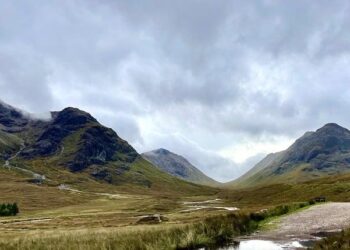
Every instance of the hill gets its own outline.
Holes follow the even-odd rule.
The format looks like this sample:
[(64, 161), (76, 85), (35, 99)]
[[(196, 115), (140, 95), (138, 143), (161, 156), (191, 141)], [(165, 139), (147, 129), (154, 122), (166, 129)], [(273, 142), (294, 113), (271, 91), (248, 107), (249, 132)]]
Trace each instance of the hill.
[(141, 156), (153, 164), (161, 170), (171, 175), (182, 179), (191, 182), (204, 185), (209, 185), (214, 186), (220, 184), (207, 176), (197, 168), (194, 166), (186, 159), (184, 157), (171, 152), (165, 149), (158, 149), (149, 152), (143, 153)]
[[(19, 176), (17, 183), (23, 183), (43, 186), (53, 186), (57, 187), (63, 184), (75, 187), (80, 187), (86, 190), (93, 190), (97, 188), (106, 189), (128, 190), (128, 192), (145, 193), (167, 193), (176, 194), (206, 192), (212, 192), (212, 189), (184, 181), (164, 173), (147, 161), (143, 159), (129, 143), (118, 136), (116, 132), (104, 126), (88, 113), (76, 108), (68, 107), (61, 111), (51, 112), (51, 119), (45, 120), (33, 119), (31, 115), (1, 102), (0, 107), (0, 163), (3, 168), (11, 170), (12, 176)], [(9, 174), (8, 170), (0, 173), (5, 176)]]
[(281, 152), (270, 154), (244, 175), (238, 179), (228, 184), (231, 186), (238, 186), (242, 187), (275, 183), (296, 183), (327, 176), (350, 173), (350, 130), (333, 123), (329, 123), (314, 132), (307, 132), (287, 149)]

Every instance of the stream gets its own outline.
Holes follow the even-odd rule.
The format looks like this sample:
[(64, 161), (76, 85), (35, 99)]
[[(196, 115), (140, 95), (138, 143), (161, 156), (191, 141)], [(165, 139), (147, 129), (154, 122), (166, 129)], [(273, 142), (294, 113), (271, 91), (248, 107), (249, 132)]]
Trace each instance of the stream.
[(273, 241), (265, 240), (251, 239), (253, 240), (243, 240), (230, 246), (222, 247), (217, 248), (217, 250), (269, 250), (289, 250), (302, 249), (306, 249), (307, 246), (301, 244), (300, 242), (296, 241), (282, 243), (278, 243)]

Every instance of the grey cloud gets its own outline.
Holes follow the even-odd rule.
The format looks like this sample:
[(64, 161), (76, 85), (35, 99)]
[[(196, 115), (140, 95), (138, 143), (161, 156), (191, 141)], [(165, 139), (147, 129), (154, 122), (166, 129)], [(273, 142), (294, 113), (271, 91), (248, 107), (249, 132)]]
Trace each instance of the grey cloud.
[[(219, 151), (249, 140), (279, 136), (294, 138), (306, 130), (314, 129), (328, 122), (338, 122), (346, 126), (350, 126), (350, 119), (345, 115), (349, 108), (350, 92), (349, 88), (350, 36), (348, 30), (350, 25), (349, 4), (345, 1), (271, 1), (213, 1), (209, 0), (173, 1), (149, 0), (144, 1), (128, 0), (114, 1), (110, 0), (16, 1), (5, 0), (0, 2), (0, 83), (1, 99), (21, 108), (34, 112), (41, 112), (66, 106), (77, 106), (90, 112), (131, 142), (141, 151), (162, 147), (168, 147), (175, 152), (186, 154), (206, 172), (223, 179), (223, 173), (232, 172), (231, 178), (237, 176), (242, 169), (246, 169), (251, 162), (239, 166), (231, 160), (220, 156)], [(185, 143), (179, 143), (179, 138), (155, 139), (146, 133), (179, 134), (195, 144), (187, 152)], [(143, 124), (144, 120), (153, 120), (152, 126)]]
[(2, 93), (1, 99), (10, 103), (15, 103), (17, 107), (25, 108), (26, 107), (33, 111), (43, 112), (50, 108), (52, 101), (52, 97), (49, 89), (49, 85), (47, 78), (49, 73), (48, 70), (42, 62), (42, 58), (36, 56), (35, 53), (28, 53), (31, 55), (23, 55), (22, 53), (15, 51), (3, 51), (0, 43), (0, 93)]

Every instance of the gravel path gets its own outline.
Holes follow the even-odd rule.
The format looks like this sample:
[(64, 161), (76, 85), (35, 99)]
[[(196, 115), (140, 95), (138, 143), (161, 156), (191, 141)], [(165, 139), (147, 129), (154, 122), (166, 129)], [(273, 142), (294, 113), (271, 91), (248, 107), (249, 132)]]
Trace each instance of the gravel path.
[(300, 212), (285, 216), (278, 220), (271, 222), (273, 229), (265, 232), (261, 232), (256, 235), (265, 238), (285, 240), (288, 239), (310, 239), (314, 238), (314, 235), (324, 232), (336, 231), (350, 227), (350, 203), (335, 203), (326, 203), (321, 205), (317, 205)]

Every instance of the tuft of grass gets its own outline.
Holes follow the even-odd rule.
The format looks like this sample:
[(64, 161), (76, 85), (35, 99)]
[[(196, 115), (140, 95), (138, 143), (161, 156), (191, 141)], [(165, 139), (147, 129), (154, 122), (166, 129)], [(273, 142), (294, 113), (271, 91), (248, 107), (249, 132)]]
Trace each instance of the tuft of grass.
[(340, 232), (316, 242), (313, 248), (313, 249), (318, 250), (341, 250), (350, 249), (350, 229), (346, 230), (344, 230)]
[(231, 241), (234, 236), (252, 232), (258, 228), (257, 222), (252, 221), (249, 214), (241, 213), (232, 213), (234, 214), (222, 215), (203, 220), (203, 221), (187, 225), (177, 226), (162, 225), (155, 227), (146, 227), (136, 230), (131, 229), (127, 230), (95, 232), (78, 232), (62, 233), (47, 237), (43, 235), (35, 238), (31, 237), (18, 239), (14, 241), (4, 241), (0, 242), (0, 249), (21, 249), (25, 250), (34, 249), (51, 249), (58, 250), (65, 249), (69, 250), (78, 249), (90, 250), (95, 249), (123, 249), (134, 250), (138, 249), (142, 250), (171, 249), (195, 249), (199, 247), (221, 244)]

